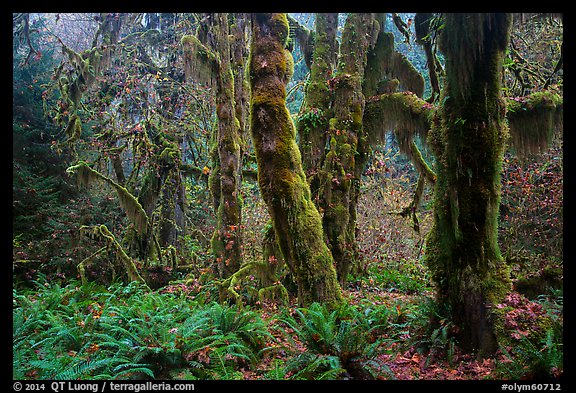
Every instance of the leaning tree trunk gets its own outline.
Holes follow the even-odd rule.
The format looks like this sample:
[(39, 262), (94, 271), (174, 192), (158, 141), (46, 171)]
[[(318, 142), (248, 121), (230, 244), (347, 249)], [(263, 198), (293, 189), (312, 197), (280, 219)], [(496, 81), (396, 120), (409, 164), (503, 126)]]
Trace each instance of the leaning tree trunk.
[(426, 243), (426, 260), (437, 287), (439, 302), (448, 306), (453, 320), (460, 330), (460, 343), (466, 350), (478, 352), (480, 358), (492, 354), (498, 347), (497, 327), (501, 323), (496, 306), (510, 289), (509, 272), (501, 256), (497, 242), (501, 163), (508, 131), (505, 120), (505, 107), (501, 93), (502, 59), (509, 40), (511, 17), (507, 14), (447, 14), (445, 26), (441, 36), (441, 48), (446, 57), (446, 82), (437, 119), (428, 139), (437, 158), (438, 176), (434, 191), (434, 224)]
[(343, 300), (333, 265), (333, 258), (323, 239), (323, 233), (320, 215), (311, 199), (311, 194), (302, 165), (300, 153), (295, 138), (295, 129), (286, 105), (286, 85), (293, 73), (293, 59), (286, 47), (289, 27), (286, 14), (280, 13), (252, 14), (252, 37), (249, 70), (251, 89), (251, 130), (257, 159), (260, 190), (269, 210), (282, 254), (293, 271), (298, 287), (298, 300), (300, 305), (306, 306), (316, 301), (335, 306)]

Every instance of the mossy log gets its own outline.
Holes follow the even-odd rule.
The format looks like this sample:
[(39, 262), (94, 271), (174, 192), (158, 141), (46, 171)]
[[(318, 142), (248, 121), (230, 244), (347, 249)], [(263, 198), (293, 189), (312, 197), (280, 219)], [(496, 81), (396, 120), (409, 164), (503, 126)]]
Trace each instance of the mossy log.
[(259, 171), (259, 184), (262, 196), (268, 207), (282, 254), (288, 260), (292, 261), (293, 273), (298, 286), (298, 300), (300, 305), (307, 306), (315, 302), (321, 302), (333, 307), (341, 303), (343, 298), (333, 265), (333, 258), (323, 239), (320, 214), (311, 199), (310, 189), (303, 170), (300, 153), (296, 143), (294, 125), (286, 107), (286, 84), (291, 79), (293, 63), (290, 52), (285, 49), (288, 37), (289, 29), (286, 13), (252, 14), (252, 38), (249, 62), (249, 75), (251, 87), (250, 107), (251, 111), (251, 129)]

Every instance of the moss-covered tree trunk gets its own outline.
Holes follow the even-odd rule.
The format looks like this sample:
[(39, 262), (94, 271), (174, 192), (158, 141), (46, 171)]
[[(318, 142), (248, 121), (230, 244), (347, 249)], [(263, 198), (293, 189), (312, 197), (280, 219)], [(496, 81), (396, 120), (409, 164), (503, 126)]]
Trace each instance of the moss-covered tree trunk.
[(346, 21), (342, 37), (336, 75), (332, 81), (334, 92), (334, 115), (329, 124), (330, 150), (326, 156), (324, 165), (325, 183), (323, 199), (324, 207), (323, 225), (329, 245), (335, 261), (338, 277), (341, 284), (345, 284), (356, 253), (355, 231), (356, 227), (356, 189), (359, 183), (359, 171), (363, 164), (357, 162), (363, 152), (358, 149), (359, 142), (363, 137), (362, 122), (365, 100), (362, 90), (364, 71), (367, 59), (367, 53), (379, 28), (372, 14), (350, 14)]
[(434, 191), (434, 223), (426, 244), (426, 260), (436, 284), (439, 302), (448, 306), (452, 319), (460, 330), (460, 343), (465, 349), (478, 352), (481, 357), (491, 354), (498, 348), (498, 327), (501, 323), (495, 305), (502, 301), (510, 286), (509, 273), (500, 253), (497, 240), (501, 163), (508, 131), (505, 122), (505, 108), (501, 94), (502, 59), (509, 40), (511, 17), (507, 14), (447, 14), (440, 44), (446, 58), (446, 82), (437, 119), (429, 137), (429, 142), (437, 158), (438, 176)]
[(282, 254), (292, 268), (298, 287), (298, 303), (305, 306), (317, 301), (334, 306), (343, 300), (341, 291), (333, 265), (333, 258), (323, 239), (321, 217), (311, 199), (310, 191), (302, 165), (300, 153), (296, 143), (294, 126), (286, 106), (286, 85), (293, 73), (293, 59), (286, 47), (289, 29), (286, 14), (280, 13), (252, 15), (252, 37), (249, 67), (249, 75), (251, 87), (250, 105), (251, 109), (251, 131), (257, 159), (260, 190), (269, 210)]
[[(228, 277), (237, 271), (242, 263), (241, 246), (241, 218), (242, 204), (240, 196), (241, 180), (241, 131), (244, 118), (242, 110), (235, 104), (242, 105), (243, 91), (236, 95), (234, 72), (242, 68), (243, 56), (238, 47), (243, 41), (243, 21), (240, 14), (234, 18), (226, 13), (204, 14), (195, 36), (186, 36), (182, 38), (185, 54), (186, 73), (203, 82), (211, 84), (215, 91), (217, 126), (212, 137), (211, 158), (213, 165), (209, 180), (209, 184), (217, 217), (217, 224), (211, 240), (212, 249), (216, 259), (216, 269), (221, 277)], [(232, 42), (236, 42), (233, 49)], [(233, 29), (229, 28), (232, 23)]]
[(298, 120), (299, 147), (302, 155), (302, 163), (307, 176), (315, 203), (318, 203), (318, 191), (320, 187), (320, 177), (317, 173), (321, 168), (326, 154), (325, 150), (328, 132), (328, 122), (332, 115), (332, 92), (329, 84), (336, 61), (337, 55), (337, 46), (336, 35), (338, 24), (338, 13), (319, 13), (316, 14), (314, 46), (312, 56), (312, 62), (310, 68), (310, 76), (307, 86), (303, 110)]
[(221, 277), (227, 277), (238, 270), (242, 262), (241, 249), (241, 231), (240, 227), (242, 206), (240, 197), (241, 175), (240, 123), (236, 117), (233, 70), (231, 64), (230, 31), (228, 23), (228, 15), (224, 13), (213, 14), (214, 22), (212, 30), (215, 42), (215, 52), (219, 55), (219, 60), (216, 75), (216, 108), (218, 121), (217, 134), (217, 145), (219, 169), (219, 199), (217, 213), (217, 227), (211, 241), (214, 254), (216, 255), (218, 270)]

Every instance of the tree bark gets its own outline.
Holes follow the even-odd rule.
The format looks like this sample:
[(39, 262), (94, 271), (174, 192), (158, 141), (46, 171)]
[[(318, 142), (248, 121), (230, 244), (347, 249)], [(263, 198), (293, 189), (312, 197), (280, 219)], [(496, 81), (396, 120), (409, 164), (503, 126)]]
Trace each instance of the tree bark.
[(224, 13), (213, 14), (214, 22), (213, 28), (215, 43), (215, 50), (219, 57), (216, 75), (216, 109), (218, 121), (217, 136), (217, 146), (219, 166), (219, 199), (217, 214), (217, 226), (212, 241), (213, 251), (217, 258), (218, 271), (221, 277), (228, 277), (239, 269), (242, 261), (241, 248), (241, 228), (240, 230), (242, 205), (240, 197), (241, 175), (240, 124), (236, 116), (234, 86), (234, 78), (231, 64), (230, 31), (228, 23), (228, 15)]
[(438, 176), (434, 191), (434, 223), (426, 243), (426, 260), (436, 284), (438, 300), (450, 310), (452, 319), (460, 330), (460, 343), (467, 351), (477, 351), (480, 357), (488, 356), (498, 349), (498, 327), (502, 322), (496, 307), (510, 289), (509, 271), (501, 256), (497, 241), (501, 163), (508, 132), (505, 121), (505, 109), (500, 88), (502, 61), (509, 40), (511, 17), (507, 14), (446, 14), (445, 28), (440, 38), (441, 49), (446, 57), (446, 83), (441, 100), (442, 104), (428, 140), (437, 158)]
[(289, 30), (286, 14), (280, 13), (252, 15), (252, 37), (249, 67), (249, 74), (251, 86), (251, 129), (259, 171), (259, 187), (269, 210), (282, 254), (293, 271), (298, 288), (298, 301), (301, 306), (307, 306), (314, 302), (321, 302), (334, 307), (343, 301), (342, 295), (333, 265), (333, 258), (323, 239), (320, 214), (311, 199), (311, 194), (302, 165), (301, 157), (295, 138), (295, 129), (286, 105), (286, 85), (292, 76), (293, 68), (293, 60), (290, 52), (285, 49)]
[(302, 155), (302, 161), (311, 189), (314, 201), (318, 205), (320, 182), (319, 174), (326, 154), (325, 150), (328, 132), (328, 122), (332, 115), (332, 92), (328, 81), (332, 78), (332, 71), (335, 67), (338, 48), (336, 38), (338, 19), (338, 13), (317, 13), (316, 21), (315, 39), (310, 70), (310, 78), (307, 85), (303, 110), (298, 120), (299, 147)]
[(340, 285), (346, 284), (348, 274), (355, 259), (357, 245), (355, 240), (357, 191), (366, 151), (362, 142), (359, 149), (359, 141), (364, 138), (362, 123), (365, 101), (362, 89), (362, 85), (368, 50), (373, 43), (372, 39), (377, 35), (379, 27), (371, 13), (352, 14), (347, 18), (342, 37), (337, 72), (332, 82), (334, 93), (334, 116), (329, 123), (330, 150), (327, 154), (324, 165), (325, 186), (323, 195), (324, 207), (323, 225), (329, 245), (335, 261)]

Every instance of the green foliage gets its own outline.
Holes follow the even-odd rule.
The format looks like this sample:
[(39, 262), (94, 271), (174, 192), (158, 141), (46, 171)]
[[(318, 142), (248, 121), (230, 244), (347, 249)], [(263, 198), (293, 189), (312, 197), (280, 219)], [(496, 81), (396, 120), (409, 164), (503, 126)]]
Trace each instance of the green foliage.
[(556, 378), (563, 373), (563, 338), (553, 329), (548, 329), (545, 336), (539, 343), (535, 343), (530, 339), (525, 337), (520, 340), (519, 344), (510, 349), (500, 348), (504, 355), (507, 361), (500, 362), (496, 372), (501, 378), (508, 379), (551, 379)]
[(255, 312), (213, 303), (205, 304), (189, 302), (174, 294), (151, 292), (140, 283), (134, 282), (128, 285), (115, 284), (108, 288), (89, 283), (80, 287), (76, 281), (64, 287), (39, 280), (36, 291), (14, 291), (13, 298), (14, 307), (13, 342), (13, 376), (18, 379), (125, 379), (158, 378), (168, 375), (177, 375), (180, 369), (188, 369), (194, 378), (209, 379), (237, 378), (237, 366), (253, 364), (261, 358), (265, 340), (269, 335), (266, 325)]
[(337, 309), (331, 311), (325, 306), (314, 302), (309, 308), (297, 308), (294, 315), (283, 315), (280, 320), (296, 333), (297, 337), (306, 345), (307, 351), (297, 355), (287, 365), (287, 370), (293, 379), (309, 378), (318, 379), (335, 379), (347, 376), (352, 378), (371, 379), (378, 370), (374, 368), (371, 361), (378, 353), (378, 347), (381, 343), (374, 333), (380, 326), (379, 320), (372, 318), (368, 318), (361, 310), (349, 305), (344, 305)]

